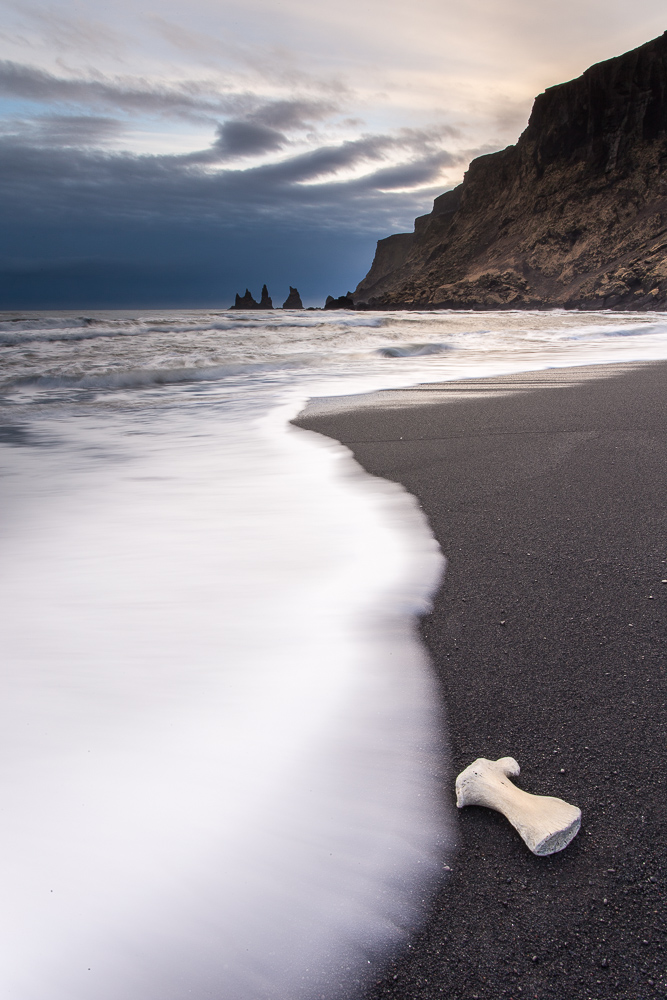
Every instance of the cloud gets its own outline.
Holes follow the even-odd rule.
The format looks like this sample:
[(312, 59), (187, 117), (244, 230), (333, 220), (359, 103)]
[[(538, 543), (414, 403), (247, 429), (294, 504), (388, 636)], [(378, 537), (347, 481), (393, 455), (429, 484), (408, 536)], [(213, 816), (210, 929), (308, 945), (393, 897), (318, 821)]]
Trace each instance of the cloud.
[[(456, 167), (459, 157), (446, 147), (460, 135), (451, 125), (359, 131), (361, 119), (342, 121), (343, 106), (336, 94), (246, 92), (211, 80), (159, 84), (150, 79), (95, 74), (67, 75), (7, 61), (0, 63), (0, 94), (31, 102), (40, 113), (6, 122), (0, 136), (3, 183), (0, 204), (4, 225), (0, 235), (0, 254), (8, 258), (0, 276), (0, 299), (7, 308), (31, 298), (42, 307), (73, 304), (207, 301), (221, 281), (246, 285), (260, 265), (266, 281), (275, 275), (293, 285), (304, 272), (322, 295), (356, 283), (368, 267), (376, 238), (411, 226), (415, 216), (429, 210), (431, 199), (444, 189), (443, 171)], [(216, 134), (212, 144), (193, 153), (139, 154), (120, 150), (130, 117), (171, 118), (215, 124)], [(22, 262), (18, 270), (10, 260), (20, 254)], [(333, 245), (341, 257), (332, 260)]]
[(419, 160), (382, 169), (364, 177), (357, 183), (357, 187), (365, 189), (371, 188), (380, 191), (407, 190), (435, 185), (441, 177), (444, 168), (453, 167), (467, 163), (467, 158), (443, 150), (423, 157)]
[(275, 128), (294, 129), (302, 129), (311, 127), (315, 124), (335, 114), (340, 110), (340, 106), (332, 101), (310, 100), (296, 97), (292, 99), (271, 100), (256, 108), (249, 116), (250, 120)]
[(113, 118), (100, 116), (80, 115), (51, 115), (25, 120), (15, 120), (0, 124), (0, 132), (13, 136), (28, 144), (43, 147), (59, 146), (86, 147), (98, 147), (117, 139), (124, 131), (124, 124)]
[(341, 105), (332, 99), (322, 100), (298, 96), (277, 99), (249, 91), (228, 89), (224, 91), (215, 81), (185, 80), (173, 85), (155, 84), (141, 78), (106, 78), (101, 75), (95, 78), (57, 76), (41, 69), (7, 60), (0, 60), (0, 96), (32, 102), (41, 105), (74, 105), (83, 108), (110, 108), (119, 113), (164, 117), (210, 124), (219, 120), (221, 116), (229, 116), (238, 122), (231, 121), (223, 139), (231, 150), (241, 146), (264, 145), (267, 150), (280, 148), (280, 143), (269, 145), (269, 130), (305, 130), (337, 114)]
[(265, 125), (251, 121), (229, 120), (220, 125), (218, 129), (218, 137), (214, 145), (215, 153), (219, 153), (223, 157), (252, 156), (274, 151), (283, 147), (286, 141), (286, 137), (275, 129)]
[(80, 12), (70, 16), (62, 9), (58, 10), (54, 7), (43, 7), (27, 4), (22, 0), (19, 3), (8, 4), (18, 9), (23, 17), (38, 25), (43, 35), (47, 37), (50, 45), (62, 52), (97, 52), (107, 55), (111, 52), (118, 53), (125, 47), (126, 37), (108, 23), (82, 16)]
[(172, 86), (154, 85), (143, 79), (123, 80), (72, 78), (60, 77), (39, 69), (3, 59), (0, 63), (0, 96), (18, 98), (43, 104), (76, 104), (90, 107), (109, 106), (119, 111), (210, 121), (222, 113), (236, 114), (255, 111), (261, 102), (254, 95), (247, 93), (217, 93), (210, 83), (191, 81)]
[[(261, 226), (267, 218), (277, 219), (294, 228), (314, 223), (313, 208), (318, 208), (317, 225), (326, 228), (354, 228), (369, 232), (382, 228), (381, 215), (396, 213), (396, 197), (416, 215), (442, 186), (442, 170), (459, 162), (453, 153), (435, 148), (431, 136), (414, 130), (408, 135), (369, 135), (247, 168), (211, 168), (215, 160), (278, 149), (286, 138), (268, 127), (239, 121), (225, 123), (214, 146), (193, 156), (156, 156), (110, 153), (88, 148), (86, 126), (75, 118), (47, 123), (53, 143), (47, 158), (33, 138), (22, 133), (0, 137), (0, 152), (4, 165), (5, 212), (15, 218), (42, 222), (76, 217), (88, 225), (107, 219), (168, 220), (182, 224), (213, 222), (219, 226)], [(112, 128), (113, 124), (101, 119), (91, 122), (90, 130)], [(402, 195), (386, 195), (388, 190), (400, 190)], [(431, 185), (434, 192), (422, 190)]]
[[(321, 60), (315, 60), (315, 72), (304, 69), (304, 62), (312, 63), (309, 43), (299, 30), (288, 41), (284, 37), (285, 24), (291, 20), (290, 16), (283, 18), (279, 8), (252, 11), (252, 5), (244, 1), (241, 10), (234, 11), (230, 2), (223, 7), (223, 19), (218, 22), (213, 18), (213, 31), (208, 17), (206, 30), (196, 30), (193, 26), (194, 20), (188, 16), (186, 25), (153, 13), (144, 18), (153, 31), (177, 50), (179, 56), (196, 60), (197, 64), (219, 68), (222, 63), (249, 71), (255, 78), (283, 88), (333, 96), (338, 100), (349, 94), (348, 86), (337, 71), (326, 70)], [(317, 5), (311, 5), (310, 12), (317, 11)], [(201, 14), (202, 8), (196, 3), (197, 13)], [(303, 26), (303, 18), (299, 16), (299, 28)]]
[(432, 164), (434, 154), (441, 157), (441, 165), (449, 158), (454, 162), (450, 154), (434, 151), (434, 134), (427, 130), (403, 130), (397, 135), (364, 135), (354, 140), (348, 140), (336, 145), (326, 145), (278, 162), (262, 165), (246, 172), (249, 177), (261, 178), (272, 186), (280, 186), (309, 183), (323, 177), (336, 175), (362, 165), (384, 160), (391, 156), (407, 155), (412, 163), (425, 162)]
[(308, 182), (324, 176), (335, 174), (365, 162), (379, 160), (397, 146), (397, 141), (392, 137), (380, 135), (372, 135), (334, 145), (322, 146), (285, 160), (260, 166), (253, 171), (256, 177), (262, 176), (275, 185), (282, 185)]

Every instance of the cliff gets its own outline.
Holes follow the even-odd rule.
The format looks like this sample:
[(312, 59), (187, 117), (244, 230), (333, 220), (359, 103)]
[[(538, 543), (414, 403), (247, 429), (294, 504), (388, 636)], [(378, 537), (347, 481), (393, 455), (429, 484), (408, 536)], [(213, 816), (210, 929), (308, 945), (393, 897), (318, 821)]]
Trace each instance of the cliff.
[(436, 199), (432, 213), (416, 220), (414, 233), (400, 234), (379, 241), (373, 266), (353, 294), (356, 308), (510, 308), (533, 307), (602, 308), (667, 308), (667, 31), (662, 36), (626, 54), (590, 67), (580, 78), (549, 89), (536, 98), (527, 128), (513, 147), (472, 160), (461, 185)]

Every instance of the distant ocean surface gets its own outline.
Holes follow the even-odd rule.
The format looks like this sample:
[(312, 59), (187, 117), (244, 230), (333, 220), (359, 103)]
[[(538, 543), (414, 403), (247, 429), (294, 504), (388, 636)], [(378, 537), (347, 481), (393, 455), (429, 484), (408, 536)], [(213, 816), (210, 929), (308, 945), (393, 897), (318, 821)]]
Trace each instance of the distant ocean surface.
[(310, 398), (562, 366), (667, 358), (667, 317), (661, 314), (575, 313), (115, 312), (0, 314), (2, 499), (0, 595), (4, 660), (0, 712), (0, 919), (4, 956), (0, 968), (0, 995), (9, 1000), (351, 1000), (368, 978), (381, 973), (383, 955), (419, 924), (431, 887), (451, 857), (454, 821), (441, 794), (444, 760), (439, 694), (414, 628), (444, 573), (445, 561), (415, 501), (399, 487), (364, 474), (341, 445), (288, 424)]

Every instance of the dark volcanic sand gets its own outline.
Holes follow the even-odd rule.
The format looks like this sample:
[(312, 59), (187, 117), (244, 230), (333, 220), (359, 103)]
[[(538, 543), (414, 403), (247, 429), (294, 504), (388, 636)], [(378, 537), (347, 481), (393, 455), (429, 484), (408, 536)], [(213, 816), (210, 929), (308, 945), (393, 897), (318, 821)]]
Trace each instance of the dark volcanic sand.
[[(518, 783), (530, 791), (561, 796), (583, 809), (582, 832), (564, 852), (545, 859), (533, 857), (501, 815), (473, 807), (458, 813), (459, 853), (450, 861), (453, 871), (437, 888), (428, 925), (389, 965), (386, 977), (369, 988), (365, 1000), (448, 997), (454, 1000), (621, 998), (640, 1000), (667, 996), (665, 965), (667, 835), (665, 701), (667, 570), (667, 363), (650, 363), (633, 370), (618, 365), (593, 381), (557, 384), (574, 370), (427, 387), (428, 404), (391, 408), (405, 393), (382, 394), (388, 404), (329, 415), (305, 414), (296, 423), (345, 442), (368, 472), (402, 483), (419, 500), (449, 561), (445, 583), (420, 629), (442, 684), (453, 764), (452, 779), (443, 793), (453, 798), (453, 776), (477, 757), (516, 756), (523, 771)], [(476, 399), (455, 394), (473, 385), (481, 389)], [(509, 395), (492, 395), (493, 388), (518, 390)]]

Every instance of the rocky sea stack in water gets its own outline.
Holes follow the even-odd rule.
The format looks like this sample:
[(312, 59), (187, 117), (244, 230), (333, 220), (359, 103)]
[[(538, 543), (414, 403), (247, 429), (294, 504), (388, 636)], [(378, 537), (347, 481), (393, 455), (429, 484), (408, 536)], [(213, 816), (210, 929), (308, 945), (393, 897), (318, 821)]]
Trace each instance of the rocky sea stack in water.
[(355, 306), (382, 308), (500, 308), (545, 307), (638, 309), (667, 307), (667, 33), (624, 55), (593, 66), (578, 79), (549, 89), (536, 98), (527, 128), (513, 147), (473, 160), (460, 186), (436, 199), (431, 214), (416, 219), (414, 233), (395, 235), (379, 241), (373, 266), (353, 295)]
[(303, 309), (303, 304), (297, 288), (289, 286), (289, 294), (282, 307), (284, 309)]
[(245, 294), (242, 296), (236, 293), (234, 306), (229, 307), (233, 309), (258, 309), (259, 305), (253, 297), (250, 291), (246, 288)]
[(260, 309), (273, 309), (273, 304), (268, 292), (267, 286), (265, 283), (262, 288), (261, 298), (259, 303), (254, 299), (250, 291), (246, 288), (245, 294), (242, 296), (236, 293), (234, 305), (229, 308), (234, 309), (249, 309), (253, 310)]

